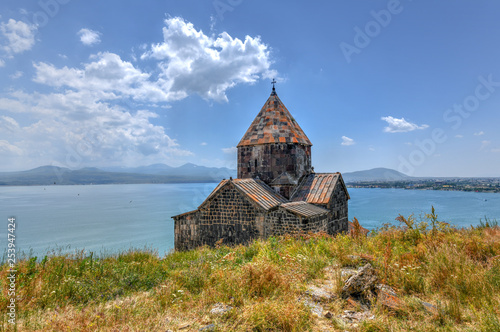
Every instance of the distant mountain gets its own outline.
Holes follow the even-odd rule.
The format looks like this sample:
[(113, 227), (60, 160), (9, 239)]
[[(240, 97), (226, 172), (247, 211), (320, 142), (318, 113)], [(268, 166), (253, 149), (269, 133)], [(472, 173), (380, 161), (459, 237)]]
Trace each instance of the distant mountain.
[(375, 168), (369, 170), (350, 172), (343, 173), (342, 175), (344, 182), (348, 183), (366, 181), (394, 181), (409, 180), (414, 179), (409, 176), (395, 170), (386, 168)]
[(207, 182), (218, 182), (225, 178), (236, 177), (236, 171), (226, 168), (213, 168), (188, 164), (178, 167), (172, 167), (162, 164), (157, 164), (153, 165), (133, 168), (107, 168), (103, 169), (93, 168), (83, 168), (78, 170), (74, 170), (53, 166), (43, 166), (31, 170), (18, 172), (0, 172), (0, 185), (22, 186), (25, 185), (49, 185), (53, 184), (64, 185), (91, 184), (128, 184), (151, 183), (184, 183)]
[(101, 170), (111, 172), (131, 173), (146, 174), (161, 174), (173, 169), (174, 168), (170, 166), (165, 164), (152, 164), (154, 165), (135, 167), (131, 168), (121, 167), (105, 167), (101, 168)]

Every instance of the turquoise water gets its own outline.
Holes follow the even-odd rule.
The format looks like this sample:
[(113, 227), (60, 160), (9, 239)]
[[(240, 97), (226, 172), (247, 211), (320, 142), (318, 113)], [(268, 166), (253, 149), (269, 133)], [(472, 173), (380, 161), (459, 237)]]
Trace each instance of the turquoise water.
[[(0, 252), (4, 252), (7, 247), (7, 218), (16, 217), (16, 249), (28, 253), (31, 249), (32, 255), (41, 256), (55, 248), (61, 252), (72, 252), (79, 250), (93, 251), (98, 254), (108, 254), (130, 248), (151, 248), (157, 250), (160, 255), (170, 252), (174, 246), (173, 223), (171, 216), (195, 209), (208, 195), (217, 184), (160, 184), (126, 185), (64, 186), (0, 187), (0, 208), (2, 221), (0, 229)], [(440, 220), (449, 222), (459, 227), (465, 227), (478, 224), (480, 219), (486, 217), (500, 221), (500, 194), (460, 192), (424, 191), (393, 189), (378, 189), (350, 188), (349, 219), (356, 217), (364, 227), (371, 229), (382, 226), (383, 223), (394, 222), (394, 218), (400, 213), (404, 215), (429, 213), (433, 204)]]

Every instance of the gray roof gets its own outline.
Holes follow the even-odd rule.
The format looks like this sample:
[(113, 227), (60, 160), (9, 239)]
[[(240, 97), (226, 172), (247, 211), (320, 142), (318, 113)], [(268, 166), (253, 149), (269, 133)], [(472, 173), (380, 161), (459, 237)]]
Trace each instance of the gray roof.
[(213, 197), (217, 194), (217, 192), (227, 185), (232, 184), (241, 193), (266, 211), (283, 203), (289, 202), (288, 200), (275, 191), (262, 181), (258, 179), (246, 178), (244, 179), (233, 179), (221, 181), (218, 185), (199, 207), (201, 207)]
[(286, 210), (298, 215), (305, 217), (313, 217), (315, 216), (327, 214), (329, 212), (328, 210), (318, 206), (301, 201), (297, 201), (299, 202), (292, 202), (283, 204), (280, 206), (286, 209)]

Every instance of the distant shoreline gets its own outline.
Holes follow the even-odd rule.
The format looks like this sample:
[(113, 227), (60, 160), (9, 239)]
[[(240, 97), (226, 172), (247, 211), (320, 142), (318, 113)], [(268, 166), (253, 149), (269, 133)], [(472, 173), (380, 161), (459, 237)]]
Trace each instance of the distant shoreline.
[(432, 179), (403, 181), (363, 181), (346, 183), (347, 188), (370, 188), (393, 189), (418, 190), (451, 191), (473, 192), (490, 193), (500, 193), (500, 178), (454, 178), (445, 180), (441, 179)]

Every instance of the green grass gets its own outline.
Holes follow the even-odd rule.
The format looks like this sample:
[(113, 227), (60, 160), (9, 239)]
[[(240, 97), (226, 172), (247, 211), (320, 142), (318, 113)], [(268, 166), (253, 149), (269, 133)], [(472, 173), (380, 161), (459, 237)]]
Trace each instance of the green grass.
[[(92, 254), (56, 255), (38, 259), (23, 259), (17, 266), (17, 331), (157, 331), (176, 330), (184, 325), (190, 325), (185, 330), (195, 330), (212, 323), (217, 331), (305, 331), (309, 330), (406, 331), (411, 328), (417, 331), (500, 331), (500, 228), (494, 222), (482, 223), (478, 228), (454, 229), (439, 221), (433, 211), (424, 222), (417, 223), (412, 217), (399, 216), (400, 226), (385, 226), (366, 238), (355, 234), (332, 237), (322, 234), (310, 234), (257, 240), (245, 246), (209, 248), (205, 247), (186, 252), (175, 252), (161, 259), (154, 251), (131, 251), (98, 259)], [(376, 318), (361, 323), (356, 327), (344, 323), (337, 318), (349, 306), (341, 297), (323, 306), (334, 314), (332, 319), (318, 318), (299, 300), (309, 283), (318, 283), (325, 278), (325, 267), (361, 266), (362, 261), (352, 261), (351, 254), (370, 260), (382, 282), (396, 289), (404, 305), (398, 312), (389, 311), (374, 302), (372, 311)], [(4, 264), (0, 273), (0, 310), (2, 331), (14, 330), (7, 322), (7, 268)], [(210, 308), (218, 301), (234, 308), (225, 315), (210, 315)], [(436, 313), (428, 313), (419, 300), (431, 303), (437, 307)]]

